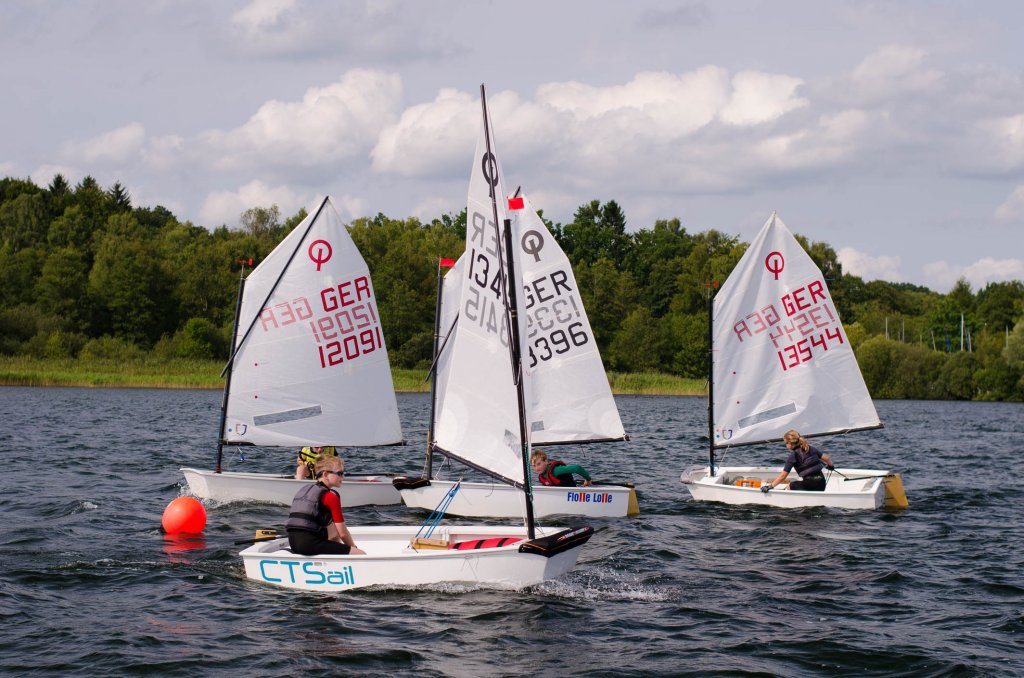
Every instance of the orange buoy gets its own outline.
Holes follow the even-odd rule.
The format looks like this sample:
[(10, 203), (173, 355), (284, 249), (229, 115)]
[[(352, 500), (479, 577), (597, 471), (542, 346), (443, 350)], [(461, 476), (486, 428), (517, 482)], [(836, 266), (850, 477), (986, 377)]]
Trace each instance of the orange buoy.
[(168, 504), (163, 514), (162, 525), (165, 532), (169, 534), (185, 533), (194, 534), (201, 533), (205, 526), (207, 517), (203, 505), (193, 497), (179, 497)]

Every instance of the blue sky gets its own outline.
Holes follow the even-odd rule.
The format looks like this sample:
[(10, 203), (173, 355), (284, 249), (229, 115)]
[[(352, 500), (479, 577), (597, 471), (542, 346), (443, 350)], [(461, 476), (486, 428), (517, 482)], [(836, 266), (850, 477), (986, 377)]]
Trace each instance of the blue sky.
[(165, 205), (181, 219), (208, 227), (235, 226), (245, 208), (277, 204), (286, 216), (328, 193), (346, 218), (378, 214), (429, 218), (463, 209), (479, 119), (478, 87), (486, 82), (498, 149), (510, 187), (520, 184), (546, 216), (565, 223), (583, 202), (615, 199), (624, 207), (631, 229), (650, 228), (657, 219), (679, 217), (691, 233), (716, 228), (749, 241), (774, 209), (794, 232), (832, 244), (848, 272), (870, 279), (914, 282), (944, 293), (963, 275), (976, 290), (991, 281), (1024, 279), (1024, 2), (554, 2), (335, 2), (302, 0), (198, 1), (6, 1), (0, 4), (1, 176), (29, 177), (44, 185), (59, 171), (74, 183), (89, 174), (106, 187), (120, 180), (140, 206)]

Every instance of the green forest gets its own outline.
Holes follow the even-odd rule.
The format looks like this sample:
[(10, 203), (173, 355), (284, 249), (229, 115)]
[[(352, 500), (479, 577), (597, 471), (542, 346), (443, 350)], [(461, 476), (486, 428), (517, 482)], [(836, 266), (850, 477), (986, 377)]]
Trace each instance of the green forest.
[[(227, 359), (239, 278), (250, 259), (257, 265), (306, 214), (283, 216), (277, 206), (254, 206), (241, 214), (236, 229), (224, 225), (211, 229), (180, 221), (165, 207), (136, 207), (120, 182), (106, 189), (89, 176), (73, 187), (59, 174), (44, 188), (26, 179), (0, 178), (0, 355), (102, 361)], [(677, 217), (628, 228), (625, 213), (613, 199), (580, 205), (569, 224), (545, 222), (569, 257), (607, 369), (619, 372), (655, 372), (703, 379), (707, 360), (706, 300), (712, 281), (724, 281), (745, 250), (746, 242), (720, 231), (689, 232)], [(1024, 282), (993, 282), (976, 291), (962, 278), (946, 295), (914, 284), (867, 281), (844, 272), (831, 245), (796, 236), (824, 273), (872, 395), (877, 398), (1024, 400)], [(370, 269), (393, 367), (425, 369), (430, 363), (438, 257), (458, 257), (464, 247), (465, 211), (437, 216), (432, 222), (378, 216), (353, 220), (348, 228)]]

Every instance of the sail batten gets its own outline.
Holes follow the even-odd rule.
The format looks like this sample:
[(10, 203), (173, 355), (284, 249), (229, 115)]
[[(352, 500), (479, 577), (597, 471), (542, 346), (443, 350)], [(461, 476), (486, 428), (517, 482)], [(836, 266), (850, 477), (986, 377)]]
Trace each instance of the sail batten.
[(777, 215), (772, 214), (715, 297), (712, 307), (713, 383), (713, 449), (781, 440), (786, 430), (795, 429), (806, 437), (877, 428), (881, 425), (823, 275)]
[(250, 329), (236, 338), (222, 440), (231, 443), (289, 447), (315, 445), (368, 446), (399, 444), (402, 437), (389, 363), (374, 292), (367, 267), (329, 198), (325, 198), (246, 278), (238, 326)]
[[(884, 424), (880, 423), (876, 425), (854, 428), (849, 428), (832, 430), (816, 433), (800, 434), (806, 438), (813, 438), (840, 435), (884, 428)], [(783, 438), (781, 436), (777, 438), (753, 440), (743, 442), (728, 444), (716, 444), (714, 448), (716, 451), (749, 446), (783, 442)]]

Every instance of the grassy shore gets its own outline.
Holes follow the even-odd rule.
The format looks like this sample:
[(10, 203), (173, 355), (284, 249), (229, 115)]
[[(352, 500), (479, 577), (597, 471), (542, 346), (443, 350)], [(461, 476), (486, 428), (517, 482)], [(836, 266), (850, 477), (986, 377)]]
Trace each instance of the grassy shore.
[[(24, 356), (0, 356), (0, 386), (64, 386), (87, 387), (160, 388), (198, 388), (221, 389), (224, 384), (220, 374), (225, 364), (219, 361), (166, 361), (151, 359), (128, 361), (100, 361), (36, 359)], [(608, 375), (614, 394), (665, 395), (706, 395), (705, 381), (653, 373), (612, 373)], [(392, 373), (396, 390), (402, 392), (424, 392), (430, 390), (424, 370), (393, 369)]]

